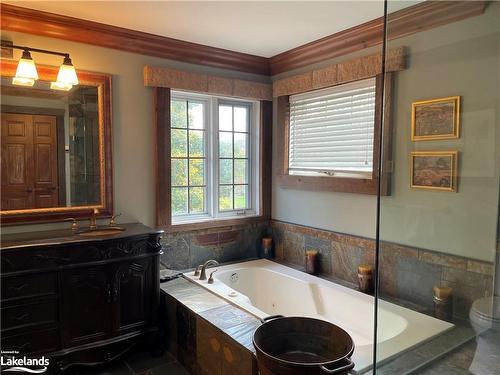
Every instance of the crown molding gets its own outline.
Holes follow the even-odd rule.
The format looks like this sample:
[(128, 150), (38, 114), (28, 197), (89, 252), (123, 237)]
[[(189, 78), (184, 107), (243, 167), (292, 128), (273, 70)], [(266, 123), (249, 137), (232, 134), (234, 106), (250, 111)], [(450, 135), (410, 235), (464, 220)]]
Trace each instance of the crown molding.
[[(295, 48), (274, 56), (270, 58), (271, 76), (344, 55), (382, 44), (384, 25), (384, 17), (376, 19), (331, 35)], [(488, 1), (427, 1), (389, 14), (387, 29), (389, 40), (397, 39), (412, 34), (478, 15), (483, 14)]]
[[(382, 44), (384, 20), (382, 17), (303, 45), (269, 58), (262, 57), (184, 41), (81, 19), (0, 3), (0, 21), (2, 29), (12, 31), (67, 40), (190, 63), (263, 75), (274, 75)], [(484, 13), (488, 1), (426, 1), (390, 14), (388, 20), (388, 33), (391, 40), (478, 15)]]
[(1, 3), (0, 8), (0, 16), (1, 28), (5, 30), (61, 39), (131, 52), (190, 63), (263, 75), (269, 75), (269, 59), (267, 58), (184, 41), (86, 20), (20, 7)]

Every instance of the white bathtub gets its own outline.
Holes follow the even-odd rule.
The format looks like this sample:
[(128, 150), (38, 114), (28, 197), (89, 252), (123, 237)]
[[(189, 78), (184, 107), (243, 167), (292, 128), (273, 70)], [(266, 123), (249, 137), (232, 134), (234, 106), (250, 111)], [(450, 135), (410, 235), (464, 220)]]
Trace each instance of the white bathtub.
[[(277, 314), (288, 316), (305, 316), (327, 320), (345, 329), (354, 340), (355, 350), (352, 358), (355, 363), (355, 372), (362, 373), (372, 368), (373, 360), (374, 304), (373, 297), (268, 260), (257, 260), (218, 267), (218, 271), (214, 274), (215, 282), (209, 285), (206, 281), (200, 281), (190, 273), (185, 276), (259, 318)], [(378, 314), (377, 363), (384, 361), (453, 327), (451, 324), (405, 308), (380, 300)], [(214, 269), (207, 269), (207, 277)]]

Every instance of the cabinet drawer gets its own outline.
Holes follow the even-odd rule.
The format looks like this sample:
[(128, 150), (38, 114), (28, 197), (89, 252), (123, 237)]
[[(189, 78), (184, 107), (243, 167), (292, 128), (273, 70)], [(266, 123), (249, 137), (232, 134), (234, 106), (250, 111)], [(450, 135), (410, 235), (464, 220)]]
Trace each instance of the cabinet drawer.
[(1, 346), (3, 351), (10, 351), (14, 350), (19, 351), (20, 355), (41, 352), (45, 353), (57, 350), (59, 345), (59, 335), (57, 329), (48, 329), (50, 330), (34, 331), (12, 336), (8, 336), (2, 335), (1, 340)]
[(69, 260), (63, 253), (59, 254), (56, 249), (36, 248), (38, 249), (24, 249), (6, 250), (2, 252), (1, 261), (1, 269), (2, 273), (5, 273), (28, 270), (43, 270), (49, 268), (54, 268), (68, 264)]
[(33, 297), (50, 294), (57, 294), (57, 273), (43, 273), (41, 274), (37, 274), (18, 276), (6, 277), (2, 278), (1, 293), (1, 298), (3, 301), (9, 299), (25, 297)]
[(17, 328), (19, 328), (30, 325), (53, 323), (57, 321), (57, 301), (48, 301), (46, 302), (34, 303), (15, 306), (6, 308), (2, 308), (1, 312), (2, 332)]

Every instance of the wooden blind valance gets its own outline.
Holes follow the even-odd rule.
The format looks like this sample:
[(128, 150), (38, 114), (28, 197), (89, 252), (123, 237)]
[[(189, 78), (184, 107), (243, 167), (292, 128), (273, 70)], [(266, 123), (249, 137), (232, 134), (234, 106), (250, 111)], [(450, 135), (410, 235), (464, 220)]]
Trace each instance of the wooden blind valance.
[[(381, 73), (382, 57), (381, 53), (374, 54), (353, 59), (348, 61), (330, 65), (324, 68), (314, 70), (301, 74), (277, 80), (273, 82), (273, 96), (276, 97), (295, 94), (323, 88), (366, 78), (373, 77)], [(405, 51), (404, 47), (389, 50), (386, 61), (386, 72), (391, 72), (404, 70), (406, 66)]]
[(272, 85), (258, 82), (229, 78), (190, 72), (161, 67), (144, 66), (144, 82), (145, 86), (154, 87), (160, 87), (205, 93), (244, 98), (260, 100), (272, 100)]

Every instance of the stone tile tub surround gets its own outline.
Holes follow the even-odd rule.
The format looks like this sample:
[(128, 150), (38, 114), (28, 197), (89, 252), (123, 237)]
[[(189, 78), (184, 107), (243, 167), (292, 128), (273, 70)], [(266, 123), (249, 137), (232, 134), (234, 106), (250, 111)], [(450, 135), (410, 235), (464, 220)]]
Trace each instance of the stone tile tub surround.
[(162, 294), (162, 309), (164, 316), (167, 349), (187, 368), (192, 375), (231, 375), (235, 374), (248, 375), (257, 375), (257, 366), (252, 341), (253, 333), (260, 324), (260, 320), (195, 284), (181, 277), (165, 283), (161, 284)]
[(261, 239), (267, 234), (268, 228), (268, 222), (261, 222), (248, 225), (228, 226), (218, 228), (183, 232), (169, 233), (165, 234), (162, 240), (163, 252), (160, 261), (165, 267), (177, 270), (181, 270), (192, 269), (210, 259), (214, 259), (222, 263), (238, 261), (249, 259), (257, 258), (261, 247)]
[[(255, 329), (262, 323), (252, 315), (201, 287), (181, 277), (161, 284), (162, 294), (162, 310), (164, 316), (167, 349), (191, 374), (257, 375), (257, 366), (252, 339)], [(377, 371), (385, 375), (401, 375), (404, 369), (421, 367), (434, 363), (435, 359), (446, 358), (450, 347), (458, 348), (474, 336), (472, 329), (465, 327), (457, 327), (429, 341), (382, 365)]]
[[(492, 295), (494, 264), (452, 255), (385, 242), (380, 248), (380, 290), (383, 297), (409, 302), (421, 311), (431, 314), (433, 310), (432, 287), (436, 285), (449, 286), (453, 288), (454, 316), (459, 319), (467, 319), (471, 304), (475, 299)], [(311, 249), (319, 250), (319, 267), (321, 276), (331, 277), (345, 282), (354, 287), (357, 283), (357, 269), (360, 263), (374, 264), (375, 254), (375, 240), (273, 220), (270, 225), (277, 259), (304, 268), (305, 251)]]

